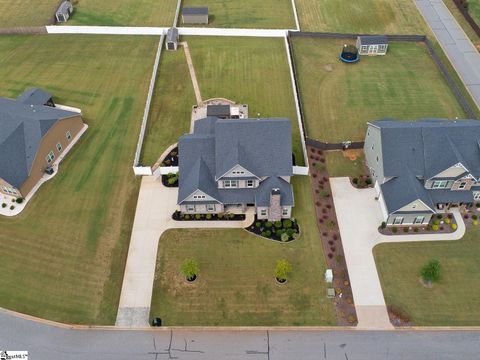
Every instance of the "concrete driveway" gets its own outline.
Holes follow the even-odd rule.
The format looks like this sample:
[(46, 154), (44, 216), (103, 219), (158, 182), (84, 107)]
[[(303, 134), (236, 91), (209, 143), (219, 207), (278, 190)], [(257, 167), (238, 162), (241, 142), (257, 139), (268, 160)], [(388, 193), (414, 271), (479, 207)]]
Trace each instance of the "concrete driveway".
[(387, 242), (431, 241), (450, 240), (456, 240), (462, 238), (465, 232), (465, 225), (458, 209), (452, 210), (459, 227), (454, 233), (448, 234), (413, 235), (402, 235), (388, 236), (380, 234), (377, 230), (383, 219), (380, 207), (375, 198), (375, 189), (356, 189), (350, 183), (349, 178), (330, 178), (330, 182), (347, 265), (358, 319), (358, 328), (369, 329), (389, 329), (394, 328), (389, 320), (385, 302), (372, 251), (377, 244)]
[(168, 188), (163, 185), (160, 180), (153, 176), (143, 176), (135, 216), (125, 270), (116, 322), (116, 326), (133, 327), (143, 327), (148, 326), (158, 246), (159, 240), (164, 231), (174, 228), (243, 228), (251, 224), (253, 220), (253, 214), (249, 212), (245, 221), (198, 221), (182, 222), (172, 220), (171, 216), (177, 208), (177, 202), (178, 188)]

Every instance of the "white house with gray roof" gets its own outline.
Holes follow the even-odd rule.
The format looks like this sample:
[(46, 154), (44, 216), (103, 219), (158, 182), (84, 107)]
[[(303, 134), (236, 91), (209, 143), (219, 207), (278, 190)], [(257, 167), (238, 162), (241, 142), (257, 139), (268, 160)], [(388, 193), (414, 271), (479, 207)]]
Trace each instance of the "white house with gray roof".
[(378, 199), (387, 225), (406, 225), (425, 224), (429, 222), (433, 214), (447, 210), (451, 207), (468, 206), (480, 200), (480, 121), (469, 120), (424, 119), (416, 121), (402, 121), (387, 119), (369, 122), (364, 147), (366, 161), (378, 193)]
[(208, 117), (196, 121), (193, 133), (182, 136), (179, 141), (179, 187), (178, 204), (182, 213), (200, 214), (228, 212), (230, 206), (246, 208), (250, 206), (255, 208), (258, 218), (274, 221), (291, 217), (291, 210), (294, 205), (294, 198), (290, 179), (293, 174), (291, 122), (287, 119), (220, 119), (216, 117)]

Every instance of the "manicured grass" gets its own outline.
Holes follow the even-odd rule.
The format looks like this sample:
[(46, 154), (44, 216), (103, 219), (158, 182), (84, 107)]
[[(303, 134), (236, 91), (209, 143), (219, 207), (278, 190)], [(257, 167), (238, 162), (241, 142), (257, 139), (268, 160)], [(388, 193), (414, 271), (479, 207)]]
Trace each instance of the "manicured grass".
[(470, 14), (472, 17), (480, 27), (480, 0), (470, 0), (468, 1), (469, 5), (469, 9), (468, 10)]
[(179, 46), (179, 50), (174, 52), (168, 51), (162, 52), (162, 55), (148, 121), (147, 129), (141, 156), (141, 163), (145, 165), (152, 166), (159, 158), (166, 148), (177, 142), (180, 136), (190, 131), (190, 123), (192, 107), (196, 102), (194, 91), (183, 48)]
[(0, 27), (32, 26), (37, 26), (46, 25), (54, 16), (56, 9), (60, 2), (56, 0), (35, 0), (35, 3), (26, 1), (10, 0), (0, 0)]
[(354, 150), (357, 156), (355, 160), (348, 158), (343, 151), (337, 150), (339, 151), (330, 151), (326, 152), (326, 164), (328, 173), (330, 177), (357, 177), (365, 174), (365, 166), (364, 164), (365, 158), (362, 150)]
[(20, 216), (13, 218), (0, 218), (0, 256), (2, 260), (2, 275), (0, 279), (0, 306), (44, 318), (71, 323), (113, 324), (115, 320), (139, 184), (133, 175), (131, 168), (158, 38), (152, 37), (47, 35), (43, 36), (0, 36), (0, 96), (15, 97), (28, 86), (37, 86), (53, 92), (55, 102), (81, 108), (88, 130), (60, 165), (60, 171), (52, 180), (43, 185)]
[[(160, 316), (164, 325), (332, 325), (336, 324), (334, 304), (326, 298), (326, 290), (323, 278), (325, 263), (315, 219), (310, 183), (308, 177), (293, 177), (296, 205), (293, 216), (299, 220), (302, 234), (298, 240), (287, 244), (278, 243), (256, 237), (241, 229), (225, 230), (171, 230), (164, 234), (160, 240), (151, 312), (151, 316)], [(194, 257), (198, 261), (200, 270), (198, 279), (194, 285), (187, 285), (180, 273), (181, 264), (187, 257)], [(287, 284), (282, 286), (275, 283), (273, 273), (276, 261), (285, 258), (293, 264), (293, 271)]]
[[(185, 0), (181, 3), (183, 7), (208, 6), (209, 10), (209, 27), (234, 28), (270, 28), (291, 29), (295, 28), (295, 23), (291, 0), (242, 0), (238, 1), (226, 0)], [(180, 15), (179, 20), (179, 26), (184, 26)], [(200, 25), (191, 25), (194, 26), (202, 26)]]
[[(480, 50), (480, 38), (475, 32), (462, 14), (458, 9), (453, 0), (443, 0), (444, 3), (460, 25), (475, 46)], [(471, 1), (471, 9), (474, 9), (475, 5), (474, 6), (475, 1)], [(478, 6), (479, 12), (479, 18), (478, 22), (480, 25), (480, 6)], [(473, 16), (473, 12), (474, 11), (470, 10), (470, 14)], [(480, 4), (480, 2), (477, 3)]]
[(345, 40), (296, 38), (293, 43), (302, 103), (308, 136), (328, 142), (340, 142), (346, 140), (363, 140), (367, 122), (387, 117), (399, 119), (416, 119), (428, 117), (453, 118), (463, 118), (465, 115), (423, 44), (391, 42), (387, 56), (369, 57), (362, 57), (358, 64), (344, 64), (337, 59)]
[(79, 0), (74, 3), (75, 11), (71, 19), (65, 25), (94, 25), (117, 26), (172, 26), (174, 20), (177, 4), (177, 0), (144, 0), (140, 1), (136, 0)]
[(336, 32), (345, 33), (374, 33), (397, 34), (426, 34), (426, 25), (416, 7), (414, 1), (408, 0), (358, 0), (354, 1), (336, 0), (296, 0), (297, 8), (301, 30), (306, 31)]
[[(410, 317), (414, 325), (450, 325), (455, 326), (466, 325), (471, 326), (480, 324), (480, 288), (477, 284), (480, 265), (478, 258), (480, 251), (480, 232), (477, 228), (467, 232), (464, 238), (458, 241), (393, 244), (382, 244), (373, 249), (385, 298), (387, 304), (400, 309)], [(419, 280), (419, 273), (422, 266), (433, 258), (438, 259), (442, 267), (440, 281), (430, 289), (423, 287)]]
[(298, 164), (303, 164), (303, 156), (290, 74), (284, 41), (283, 39), (261, 38), (195, 37), (188, 37), (187, 40), (191, 53), (203, 100), (216, 97), (227, 98), (241, 104), (249, 104), (249, 115), (252, 119), (260, 113), (260, 117), (279, 117), (288, 118), (292, 121), (293, 149)]

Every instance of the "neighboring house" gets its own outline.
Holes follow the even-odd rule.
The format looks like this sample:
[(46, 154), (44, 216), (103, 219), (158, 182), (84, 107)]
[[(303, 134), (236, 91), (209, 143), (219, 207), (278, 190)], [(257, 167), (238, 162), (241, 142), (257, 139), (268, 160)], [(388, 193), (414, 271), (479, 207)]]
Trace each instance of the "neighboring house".
[(469, 205), (480, 199), (480, 120), (458, 120), (424, 119), (416, 121), (402, 121), (386, 119), (368, 123), (368, 127), (364, 148), (367, 165), (374, 180), (385, 221), (390, 225), (426, 224), (436, 212), (459, 206)]
[(182, 213), (217, 213), (228, 212), (230, 207), (240, 207), (245, 211), (249, 205), (254, 207), (258, 218), (274, 221), (291, 217), (291, 210), (294, 205), (294, 199), (290, 179), (293, 171), (291, 124), (288, 119), (264, 119), (224, 120), (213, 117), (196, 120), (193, 133), (182, 136), (179, 141), (179, 187), (178, 204)]
[(166, 49), (172, 51), (177, 50), (178, 46), (179, 34), (178, 29), (174, 27), (173, 27), (169, 29), (168, 29), (167, 33), (166, 44)]
[(80, 113), (56, 108), (53, 102), (51, 94), (39, 89), (29, 89), (16, 99), (0, 98), (0, 193), (18, 197), (26, 197), (32, 189), (43, 176), (47, 167), (51, 166), (56, 159), (63, 154), (67, 147), (84, 126)]
[(73, 11), (73, 6), (71, 2), (69, 1), (63, 1), (58, 8), (56, 12), (55, 17), (57, 22), (66, 22), (70, 17)]
[(208, 7), (190, 7), (186, 8), (183, 8), (182, 13), (183, 24), (208, 24), (209, 22), (209, 18)]
[(370, 56), (381, 55), (386, 55), (388, 47), (388, 40), (387, 36), (383, 35), (363, 35), (357, 37), (357, 47), (360, 55), (366, 55)]

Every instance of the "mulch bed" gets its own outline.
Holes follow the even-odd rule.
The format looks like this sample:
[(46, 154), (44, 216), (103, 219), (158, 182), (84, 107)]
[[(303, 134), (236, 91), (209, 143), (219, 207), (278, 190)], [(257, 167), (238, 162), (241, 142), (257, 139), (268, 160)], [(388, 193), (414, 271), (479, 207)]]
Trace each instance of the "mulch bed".
[(466, 208), (462, 208), (461, 211), (462, 216), (467, 230), (472, 228), (475, 227), (479, 226), (480, 218), (480, 205), (479, 207), (473, 206), (474, 207)]
[[(160, 165), (161, 167), (178, 166), (178, 147), (176, 147), (170, 151), (165, 157), (162, 161)], [(171, 184), (168, 183), (168, 180), (169, 176), (167, 175), (162, 175), (161, 180), (162, 178), (162, 184), (167, 187), (178, 187), (178, 178), (175, 183)]]
[(247, 217), (243, 214), (225, 214), (221, 215), (217, 214), (184, 214), (177, 210), (172, 215), (172, 219), (176, 221), (244, 221)]
[[(389, 226), (385, 228), (379, 227), (378, 230), (381, 234), (394, 236), (398, 235), (415, 234), (429, 234), (448, 233), (452, 233), (457, 230), (452, 228), (452, 224), (457, 225), (456, 221), (452, 214), (435, 214), (430, 221), (428, 225), (416, 226), (408, 225), (410, 226)], [(434, 231), (432, 227), (436, 224), (438, 226), (438, 230)]]
[(324, 151), (307, 145), (307, 151), (311, 165), (310, 169), (311, 173), (311, 184), (313, 192), (317, 219), (317, 225), (321, 235), (320, 238), (325, 256), (327, 268), (333, 269), (334, 278), (332, 286), (335, 290), (335, 299), (337, 324), (341, 326), (352, 326), (357, 325), (357, 319), (350, 282), (337, 220), (333, 199), (331, 195), (331, 191), (328, 173), (326, 169)]
[(350, 177), (350, 180), (353, 187), (360, 189), (370, 188), (373, 187), (373, 182), (370, 176), (368, 175), (361, 175), (357, 177)]
[(166, 187), (172, 188), (179, 187), (178, 178), (179, 177), (175, 174), (172, 174), (172, 176), (176, 177), (176, 181), (172, 184), (170, 184), (168, 180), (169, 180), (169, 175), (162, 175), (161, 178), (162, 184)]
[[(295, 234), (299, 234), (300, 230), (298, 224), (296, 220), (290, 220), (293, 225), (289, 228), (284, 227), (285, 221), (279, 222), (278, 224), (282, 223), (281, 227), (275, 223), (269, 222), (265, 220), (259, 220), (255, 215), (255, 221), (248, 227), (244, 229), (256, 235), (263, 237), (267, 239), (273, 240), (281, 242), (289, 242), (295, 239)], [(281, 234), (286, 232), (291, 229), (295, 232), (285, 241), (281, 241)], [(269, 228), (267, 223), (271, 223)]]

